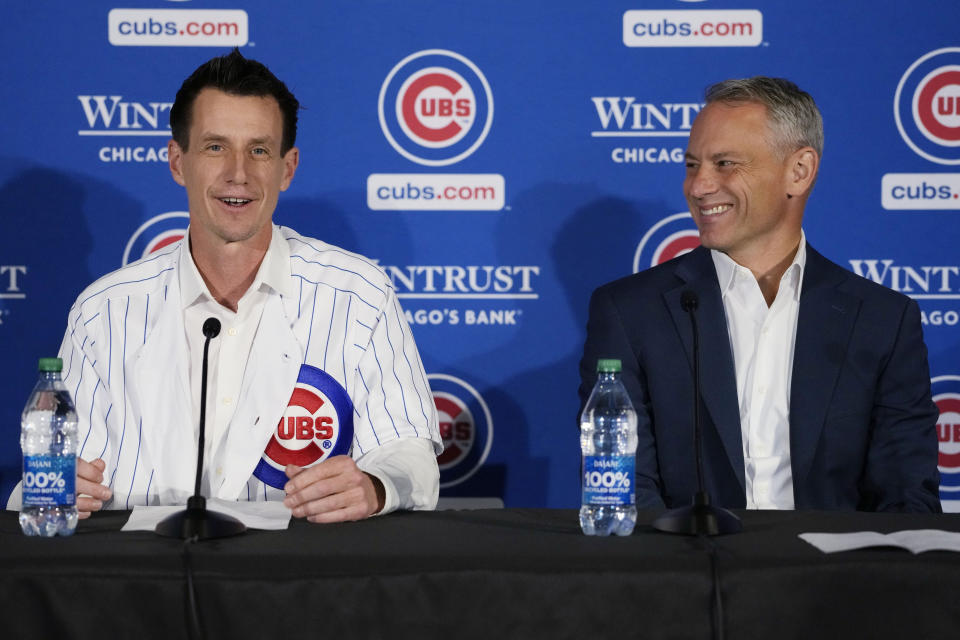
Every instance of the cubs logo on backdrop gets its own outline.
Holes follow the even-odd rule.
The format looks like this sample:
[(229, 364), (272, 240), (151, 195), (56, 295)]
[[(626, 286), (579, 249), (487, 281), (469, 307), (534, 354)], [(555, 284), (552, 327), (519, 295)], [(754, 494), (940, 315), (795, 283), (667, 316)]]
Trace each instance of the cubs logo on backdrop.
[(940, 497), (944, 512), (960, 512), (960, 376), (953, 375), (937, 376), (931, 380), (933, 399), (939, 410), (939, 417), (937, 423), (937, 433), (939, 444), (939, 453), (938, 466), (940, 473)]
[(132, 263), (180, 240), (186, 235), (189, 221), (189, 212), (173, 211), (154, 216), (141, 225), (132, 235), (125, 248), (122, 259), (122, 266)]
[(441, 166), (453, 164), (472, 154), (482, 143), (491, 127), (493, 115), (493, 99), (489, 84), (480, 69), (469, 59), (452, 51), (433, 49), (416, 52), (403, 59), (389, 72), (381, 88), (378, 104), (380, 125), (386, 138), (396, 151), (411, 161), (428, 166)]
[(659, 221), (645, 233), (636, 250), (633, 263), (633, 272), (635, 273), (657, 265), (689, 252), (700, 245), (699, 232), (689, 212), (682, 212), (667, 217)]
[(287, 478), (284, 470), (289, 463), (306, 468), (314, 465), (330, 457), (349, 453), (353, 438), (353, 405), (347, 393), (333, 377), (318, 368), (303, 364), (287, 408), (281, 417), (254, 472), (255, 476), (267, 485), (280, 489), (286, 484)]
[(429, 374), (428, 376), (438, 414), (439, 424), (444, 450), (437, 458), (440, 474), (440, 487), (445, 488), (460, 484), (469, 478), (481, 468), (489, 453), (493, 438), (493, 425), (490, 410), (481, 395), (467, 381), (445, 374)]
[(913, 62), (901, 78), (896, 90), (894, 102), (895, 119), (899, 132), (908, 146), (919, 155), (935, 163), (946, 165), (960, 165), (960, 47), (938, 49), (928, 53)]

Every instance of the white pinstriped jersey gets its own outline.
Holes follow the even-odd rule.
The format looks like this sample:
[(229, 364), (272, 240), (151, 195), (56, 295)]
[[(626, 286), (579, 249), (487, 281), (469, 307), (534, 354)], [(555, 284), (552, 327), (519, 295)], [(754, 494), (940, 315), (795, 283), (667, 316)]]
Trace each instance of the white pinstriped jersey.
[[(211, 488), (212, 496), (230, 500), (282, 499), (284, 492), (267, 486), (251, 475), (289, 401), (301, 364), (309, 364), (330, 374), (347, 392), (353, 404), (354, 436), (351, 454), (363, 469), (384, 477), (361, 464), (364, 456), (374, 459), (383, 446), (413, 438), (432, 443), (432, 455), (442, 450), (433, 400), (415, 344), (389, 279), (381, 269), (363, 257), (275, 225), (289, 254), (293, 296), (272, 292), (266, 303), (241, 386), (241, 396), (215, 461), (223, 476)], [(128, 509), (138, 504), (183, 504), (193, 490), (197, 448), (191, 409), (187, 348), (177, 270), (180, 251), (185, 250), (185, 243), (179, 243), (98, 279), (83, 292), (72, 307), (60, 355), (64, 362), (64, 381), (76, 401), (79, 418), (79, 457), (88, 460), (101, 458), (106, 461), (105, 482), (115, 493), (106, 508)], [(409, 485), (424, 486), (416, 478), (400, 483), (399, 505), (429, 509), (436, 500), (436, 481), (429, 497), (414, 495), (411, 505)]]

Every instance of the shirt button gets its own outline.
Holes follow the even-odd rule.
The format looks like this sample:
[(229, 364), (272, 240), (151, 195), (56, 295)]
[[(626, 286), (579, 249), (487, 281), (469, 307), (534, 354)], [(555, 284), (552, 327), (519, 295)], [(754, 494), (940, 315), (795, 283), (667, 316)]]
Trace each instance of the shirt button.
[(222, 467), (218, 467), (216, 471), (217, 476), (221, 476), (223, 475), (223, 471)]
[(228, 335), (232, 336), (236, 336), (238, 334), (238, 330), (236, 328), (232, 327), (228, 329)]
[(222, 400), (223, 404), (228, 405), (230, 405), (232, 402), (232, 398), (228, 397), (224, 397)]
[(758, 390), (759, 394), (761, 395), (765, 395), (767, 390), (767, 387), (765, 386), (761, 386)]

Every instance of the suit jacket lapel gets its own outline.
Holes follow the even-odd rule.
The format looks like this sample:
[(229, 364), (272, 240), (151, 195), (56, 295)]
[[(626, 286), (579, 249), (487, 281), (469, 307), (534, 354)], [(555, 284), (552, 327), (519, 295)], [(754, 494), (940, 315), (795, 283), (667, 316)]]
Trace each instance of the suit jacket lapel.
[[(680, 304), (681, 293), (688, 288), (694, 291), (699, 299), (697, 318), (700, 337), (701, 377), (701, 396), (707, 415), (701, 413), (702, 427), (705, 433), (712, 423), (723, 445), (724, 451), (742, 487), (745, 487), (743, 450), (735, 372), (723, 304), (715, 269), (709, 250), (698, 248), (683, 258), (678, 264), (676, 275), (685, 283), (664, 293), (664, 298), (682, 341), (692, 372), (693, 362), (693, 344), (691, 320)], [(689, 402), (689, 398), (678, 398), (677, 402)], [(705, 457), (711, 453), (705, 450)]]
[(837, 286), (850, 276), (841, 268), (828, 261), (808, 245), (806, 263), (802, 286), (794, 354), (790, 398), (790, 429), (791, 463), (795, 487), (802, 486), (811, 467), (840, 370), (846, 357), (847, 347), (860, 305), (859, 299), (841, 291)]

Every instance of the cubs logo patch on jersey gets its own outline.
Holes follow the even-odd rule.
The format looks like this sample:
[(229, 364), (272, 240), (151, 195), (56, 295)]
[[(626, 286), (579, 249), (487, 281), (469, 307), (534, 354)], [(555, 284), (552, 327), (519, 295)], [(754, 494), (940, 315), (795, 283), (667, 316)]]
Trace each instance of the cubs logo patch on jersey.
[(255, 477), (270, 486), (282, 489), (288, 480), (284, 471), (288, 464), (310, 467), (330, 457), (350, 453), (353, 437), (353, 405), (345, 389), (330, 375), (315, 367), (303, 363), (289, 402), (254, 472)]

